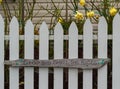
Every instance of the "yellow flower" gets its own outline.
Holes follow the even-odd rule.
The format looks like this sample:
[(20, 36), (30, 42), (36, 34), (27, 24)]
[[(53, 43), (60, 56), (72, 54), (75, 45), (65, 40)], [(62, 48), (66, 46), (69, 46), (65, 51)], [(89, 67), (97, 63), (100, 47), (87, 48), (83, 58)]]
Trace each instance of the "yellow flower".
[(0, 0), (0, 5), (2, 2), (2, 0)]
[(85, 4), (85, 0), (80, 0), (80, 2), (79, 2), (81, 6), (84, 6)]
[(64, 22), (63, 21), (63, 20), (60, 16), (58, 19), (59, 24), (60, 23)]
[(78, 20), (82, 20), (83, 18), (83, 14), (77, 11), (76, 10), (75, 18)]
[(109, 12), (111, 16), (113, 16), (117, 13), (117, 9), (113, 7), (111, 8), (110, 8)]
[(90, 11), (88, 12), (87, 13), (87, 17), (89, 18), (94, 17), (95, 14), (94, 11)]

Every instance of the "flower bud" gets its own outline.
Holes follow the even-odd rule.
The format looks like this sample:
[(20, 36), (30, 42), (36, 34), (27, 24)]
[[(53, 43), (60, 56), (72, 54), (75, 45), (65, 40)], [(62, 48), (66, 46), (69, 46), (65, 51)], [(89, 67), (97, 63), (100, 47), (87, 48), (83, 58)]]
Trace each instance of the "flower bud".
[(109, 12), (111, 16), (113, 16), (117, 13), (117, 9), (113, 7), (111, 8), (110, 8)]

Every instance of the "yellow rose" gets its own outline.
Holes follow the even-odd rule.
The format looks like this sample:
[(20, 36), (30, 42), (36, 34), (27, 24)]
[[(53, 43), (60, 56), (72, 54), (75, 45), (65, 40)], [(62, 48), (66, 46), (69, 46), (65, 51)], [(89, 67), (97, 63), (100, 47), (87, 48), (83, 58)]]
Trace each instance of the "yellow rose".
[(83, 14), (77, 11), (76, 10), (75, 19), (80, 20), (84, 19), (83, 18)]
[(0, 5), (2, 2), (2, 0), (0, 0)]
[(88, 12), (87, 13), (87, 17), (89, 18), (94, 17), (95, 14), (94, 11), (90, 11)]
[(80, 2), (79, 2), (81, 6), (84, 6), (85, 4), (85, 0), (80, 0)]
[(63, 21), (63, 20), (60, 16), (58, 19), (59, 24), (60, 23), (64, 22)]
[(117, 9), (113, 7), (111, 8), (110, 8), (109, 12), (111, 16), (113, 16), (117, 13)]

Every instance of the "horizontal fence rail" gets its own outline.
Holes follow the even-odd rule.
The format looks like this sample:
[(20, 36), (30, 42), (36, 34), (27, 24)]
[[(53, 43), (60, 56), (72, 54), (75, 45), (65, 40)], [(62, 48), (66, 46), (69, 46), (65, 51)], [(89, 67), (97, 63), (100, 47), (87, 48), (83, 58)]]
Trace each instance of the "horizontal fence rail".
[[(69, 35), (64, 35), (63, 38), (64, 40), (68, 40), (69, 39)], [(111, 35), (107, 35), (107, 39), (110, 40), (114, 39), (113, 38), (113, 36)], [(24, 40), (25, 39), (24, 35), (20, 35), (19, 38), (19, 40)], [(34, 35), (34, 40), (39, 40), (39, 35)], [(49, 35), (49, 40), (54, 40), (54, 35)], [(83, 40), (83, 35), (78, 35), (78, 40)], [(93, 35), (93, 40), (98, 40), (98, 35)], [(10, 39), (9, 35), (5, 35), (4, 38), (6, 40), (10, 40)]]

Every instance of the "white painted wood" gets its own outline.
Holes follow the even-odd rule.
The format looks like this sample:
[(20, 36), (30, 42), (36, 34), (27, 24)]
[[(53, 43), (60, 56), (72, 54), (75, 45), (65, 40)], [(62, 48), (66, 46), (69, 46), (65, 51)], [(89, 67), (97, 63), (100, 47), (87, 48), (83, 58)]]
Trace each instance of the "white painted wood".
[[(91, 60), (92, 56), (92, 54), (93, 48), (92, 50), (93, 46), (93, 34), (91, 33), (93, 33), (92, 29), (93, 31), (92, 23), (91, 25), (90, 19), (87, 19), (84, 25), (83, 32), (83, 58), (90, 58)], [(83, 70), (83, 89), (92, 89), (92, 70)]]
[[(33, 59), (34, 57), (34, 27), (31, 21), (32, 20), (28, 20), (26, 23), (25, 28), (25, 53), (24, 51), (25, 55), (25, 59), (29, 59), (29, 58)], [(34, 89), (34, 68), (28, 67), (29, 68), (25, 68), (25, 76), (24, 80), (25, 82), (25, 86), (24, 84), (25, 89)]]
[[(76, 25), (73, 21), (71, 25), (70, 24), (69, 33), (69, 58), (78, 58), (78, 30)], [(68, 79), (69, 83), (68, 88), (71, 89), (78, 89), (78, 69), (69, 69), (69, 81)]]
[[(18, 21), (16, 17), (13, 17), (10, 24), (10, 60), (15, 60), (19, 58), (19, 26)], [(19, 68), (14, 68), (10, 67), (10, 89), (19, 89)]]
[[(63, 29), (60, 23), (57, 23), (56, 27), (55, 25), (54, 34), (54, 59), (60, 59), (58, 58), (63, 59)], [(63, 68), (54, 68), (54, 89), (63, 89)]]
[[(98, 25), (98, 58), (107, 58), (107, 23), (104, 17), (100, 17)], [(107, 65), (103, 66), (102, 68), (98, 69), (98, 89), (107, 89)]]
[(112, 89), (120, 89), (120, 69), (119, 71), (120, 65), (120, 15), (118, 14), (114, 17), (113, 24), (113, 57), (112, 60), (113, 58), (112, 64), (113, 62), (112, 70), (113, 68), (112, 72), (113, 73), (112, 76), (113, 74), (112, 78), (113, 77), (112, 81), (113, 87), (112, 85)]
[[(48, 28), (45, 22), (44, 21), (40, 27), (39, 34), (40, 34), (39, 37), (39, 59), (43, 60), (44, 59), (48, 59), (48, 55), (49, 51), (48, 53), (49, 47), (48, 48), (49, 43), (49, 39), (48, 41), (49, 37), (49, 33)], [(39, 89), (48, 89), (48, 68), (39, 68)]]
[(3, 89), (4, 89), (4, 63), (3, 65), (4, 59), (4, 20), (0, 14), (0, 88)]

